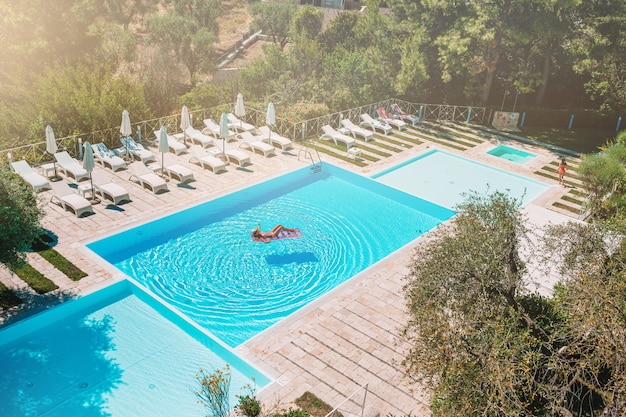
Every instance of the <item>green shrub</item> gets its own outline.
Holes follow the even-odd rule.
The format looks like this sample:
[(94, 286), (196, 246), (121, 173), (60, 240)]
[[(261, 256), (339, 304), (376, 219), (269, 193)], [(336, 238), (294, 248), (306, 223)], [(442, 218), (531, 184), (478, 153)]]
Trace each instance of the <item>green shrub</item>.
[(277, 414), (273, 417), (309, 417), (310, 415), (308, 411), (298, 408), (295, 409), (290, 407), (287, 411), (283, 413)]
[(239, 397), (239, 403), (237, 407), (242, 414), (246, 417), (258, 417), (261, 412), (261, 403), (257, 400), (255, 396), (246, 395)]
[(0, 308), (7, 309), (22, 303), (22, 301), (15, 293), (0, 282)]

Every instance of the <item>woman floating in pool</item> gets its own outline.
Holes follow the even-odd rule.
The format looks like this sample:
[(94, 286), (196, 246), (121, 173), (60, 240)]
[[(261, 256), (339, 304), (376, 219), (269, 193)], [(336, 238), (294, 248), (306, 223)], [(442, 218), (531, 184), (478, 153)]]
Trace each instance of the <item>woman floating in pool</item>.
[(271, 231), (267, 232), (262, 232), (261, 230), (260, 223), (258, 223), (258, 227), (251, 231), (251, 237), (256, 241), (261, 241), (265, 243), (269, 243), (273, 240), (288, 238), (301, 237), (302, 235), (298, 228), (287, 228), (279, 224), (274, 227)]

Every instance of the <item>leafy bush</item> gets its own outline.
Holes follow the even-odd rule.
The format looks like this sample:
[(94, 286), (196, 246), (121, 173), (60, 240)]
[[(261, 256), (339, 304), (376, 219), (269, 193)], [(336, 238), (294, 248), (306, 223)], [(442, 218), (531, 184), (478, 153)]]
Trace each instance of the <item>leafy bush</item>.
[(239, 403), (237, 407), (242, 414), (246, 417), (258, 417), (261, 412), (261, 403), (257, 400), (255, 396), (246, 395), (239, 397)]
[(277, 414), (273, 417), (309, 417), (310, 415), (308, 411), (298, 408), (295, 409), (290, 407), (287, 411), (279, 414)]
[(22, 301), (16, 294), (0, 282), (0, 309), (7, 309), (17, 305), (21, 303)]

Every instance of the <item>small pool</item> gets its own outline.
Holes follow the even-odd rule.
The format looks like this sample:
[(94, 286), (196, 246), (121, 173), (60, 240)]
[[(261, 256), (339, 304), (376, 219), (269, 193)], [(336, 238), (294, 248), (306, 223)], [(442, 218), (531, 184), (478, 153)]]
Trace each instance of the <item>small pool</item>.
[(505, 192), (511, 196), (520, 199), (524, 205), (531, 201), (550, 187), (546, 184), (524, 177), (439, 150), (432, 150), (393, 167), (375, 174), (371, 177), (380, 182), (447, 208), (453, 209), (463, 201), (463, 194), (471, 190), (482, 193), (498, 191)]
[(491, 155), (508, 160), (514, 162), (518, 163), (523, 164), (530, 161), (536, 157), (537, 155), (518, 149), (503, 145), (500, 145), (487, 152), (487, 154)]
[(7, 417), (47, 416), (74, 417), (106, 416), (113, 417), (142, 416), (161, 417), (182, 416), (205, 416), (207, 411), (195, 401), (196, 375), (200, 369), (211, 372), (229, 363), (232, 375), (230, 405), (238, 404), (235, 395), (245, 393), (241, 389), (249, 383), (261, 389), (270, 383), (270, 379), (241, 359), (227, 348), (126, 280), (87, 296), (72, 300), (0, 330), (0, 415)]
[[(329, 164), (324, 164), (321, 173), (312, 174), (308, 167), (136, 227), (88, 244), (90, 249), (232, 347), (243, 343), (417, 238), (453, 215), (453, 211)], [(266, 244), (252, 241), (249, 232), (260, 221), (265, 231), (280, 223), (288, 227), (298, 227), (302, 232), (303, 238), (281, 240)]]

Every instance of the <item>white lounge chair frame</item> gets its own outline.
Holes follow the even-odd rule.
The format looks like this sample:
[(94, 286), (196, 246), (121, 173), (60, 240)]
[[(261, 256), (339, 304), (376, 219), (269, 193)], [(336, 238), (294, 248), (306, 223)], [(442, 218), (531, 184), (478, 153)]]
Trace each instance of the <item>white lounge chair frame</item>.
[(241, 167), (252, 164), (250, 157), (247, 153), (242, 151), (225, 148), (224, 149), (220, 140), (215, 143), (215, 147), (208, 151), (216, 157), (221, 158), (225, 156), (227, 160), (234, 160)]
[[(216, 141), (222, 139), (220, 135), (220, 125), (212, 119), (205, 119), (203, 122), (205, 126), (203, 133), (212, 135)], [(229, 129), (227, 138), (224, 139), (229, 142), (236, 140), (236, 132)]]
[(245, 122), (238, 118), (232, 113), (228, 113), (227, 116), (229, 122), (229, 126), (234, 129), (238, 131), (247, 131), (251, 132), (256, 130), (256, 127), (253, 125)]
[[(181, 142), (179, 142), (175, 136), (167, 134), (168, 143), (168, 147), (170, 151), (172, 151), (175, 155), (179, 155), (183, 153), (188, 153), (188, 149), (186, 145)], [(153, 131), (153, 132), (158, 142), (160, 138), (160, 130)]]
[(393, 131), (392, 127), (388, 123), (372, 118), (368, 113), (364, 113), (360, 115), (361, 122), (359, 124), (360, 126), (365, 125), (369, 127), (374, 131), (379, 130), (387, 135)]
[(118, 150), (118, 152), (124, 152), (128, 151), (134, 158), (139, 160), (143, 162), (144, 164), (153, 161), (157, 162), (155, 155), (140, 144), (134, 141), (132, 138), (127, 137), (120, 139), (123, 147)]
[(183, 141), (187, 138), (191, 139), (192, 144), (195, 143), (205, 148), (213, 145), (214, 141), (213, 137), (205, 134), (198, 130), (190, 126), (182, 133), (174, 136), (180, 140), (179, 137), (182, 137)]
[(223, 160), (217, 157), (210, 154), (203, 148), (198, 145), (193, 145), (190, 149), (192, 156), (188, 162), (197, 163), (205, 169), (210, 169), (216, 174), (223, 171), (225, 172), (227, 171), (226, 164)]
[[(396, 128), (401, 131), (407, 129), (407, 124), (403, 121), (401, 119), (397, 118), (390, 117), (386, 110), (383, 108), (376, 109), (379, 116), (379, 120), (388, 124)], [(384, 116), (386, 115), (387, 117)]]
[(72, 189), (67, 183), (60, 181), (51, 183), (52, 194), (51, 201), (57, 201), (62, 208), (67, 211), (71, 211), (75, 213), (76, 217), (80, 217), (84, 214), (91, 213), (95, 213), (91, 204), (87, 199), (79, 195), (75, 192)]
[(97, 161), (104, 167), (109, 166), (113, 172), (126, 168), (127, 164), (122, 158), (115, 154), (115, 151), (111, 150), (103, 143), (95, 143), (92, 148), (96, 162)]
[(11, 162), (11, 168), (27, 182), (31, 185), (34, 191), (37, 192), (42, 191), (47, 189), (51, 189), (50, 183), (48, 179), (38, 173), (30, 166), (26, 160)]
[(294, 148), (293, 142), (289, 139), (273, 131), (267, 126), (262, 126), (258, 128), (260, 134), (258, 135), (263, 141), (268, 143), (273, 146), (278, 145), (281, 149), (283, 151), (289, 150)]
[(257, 151), (262, 154), (266, 157), (275, 156), (276, 152), (274, 146), (271, 145), (263, 141), (259, 137), (252, 135), (249, 131), (245, 131), (238, 134), (242, 140), (240, 147), (245, 147), (250, 149), (254, 152)]
[(76, 159), (72, 158), (67, 151), (62, 151), (54, 154), (54, 156), (60, 169), (66, 176), (70, 176), (74, 178), (77, 182), (89, 178), (89, 174)]
[(361, 136), (366, 142), (374, 139), (374, 132), (370, 130), (360, 127), (354, 124), (351, 120), (347, 119), (342, 119), (341, 121), (342, 127), (346, 128), (350, 132), (355, 139), (357, 136)]
[(177, 178), (180, 183), (187, 183), (195, 180), (193, 172), (188, 168), (184, 166), (177, 163), (169, 158), (169, 155), (163, 155), (163, 166), (159, 163), (153, 163), (148, 166), (148, 168), (152, 168), (154, 170), (160, 170), (166, 174), (171, 180), (173, 177)]
[(155, 174), (150, 170), (140, 161), (137, 161), (130, 164), (129, 168), (132, 172), (131, 177), (130, 175), (129, 180), (135, 179), (143, 188), (149, 188), (155, 195), (160, 191), (168, 191), (167, 184), (164, 179), (160, 177)]
[(336, 130), (329, 125), (323, 125), (322, 129), (324, 133), (319, 137), (322, 139), (331, 139), (338, 147), (338, 142), (342, 142), (348, 149), (356, 145), (356, 141), (354, 138), (344, 134)]
[(112, 201), (114, 205), (118, 205), (121, 201), (131, 201), (128, 191), (120, 185), (116, 183), (101, 171), (92, 171), (92, 179), (94, 187), (96, 193), (101, 195), (103, 199), (108, 199)]

